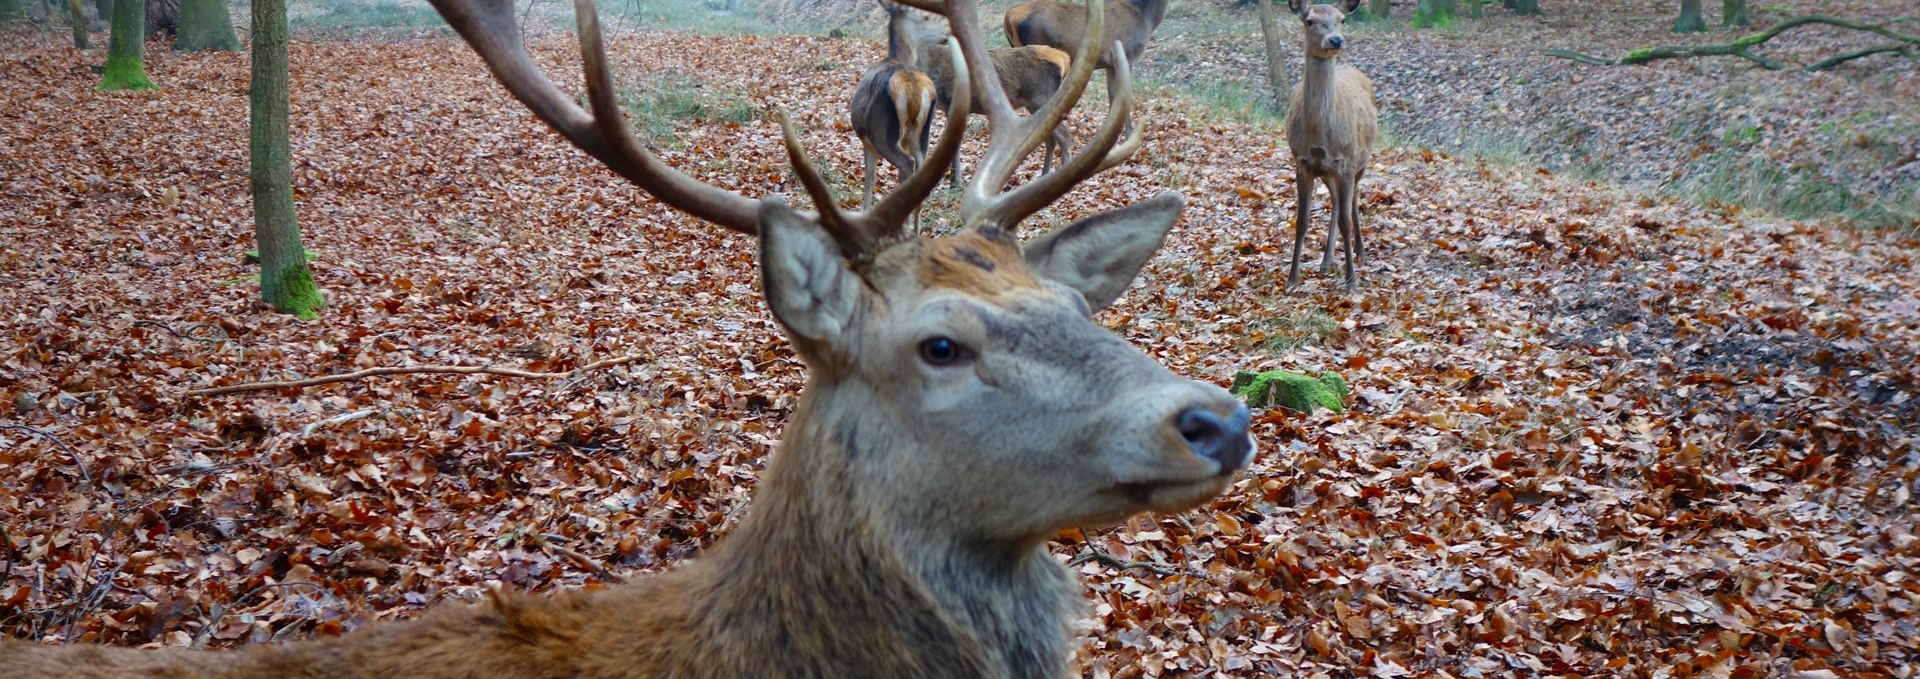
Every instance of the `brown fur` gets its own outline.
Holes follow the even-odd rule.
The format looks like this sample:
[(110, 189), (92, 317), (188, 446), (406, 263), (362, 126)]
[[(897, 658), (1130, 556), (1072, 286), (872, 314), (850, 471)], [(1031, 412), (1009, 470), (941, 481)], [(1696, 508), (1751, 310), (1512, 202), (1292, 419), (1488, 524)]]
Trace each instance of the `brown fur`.
[[(988, 50), (1008, 102), (1016, 108), (1032, 113), (1046, 104), (1060, 87), (1071, 67), (1071, 59), (1068, 54), (1052, 47), (1033, 45)], [(923, 68), (932, 80), (936, 95), (935, 106), (942, 111), (951, 110), (954, 70), (950, 52), (942, 49), (929, 49), (923, 53)], [(1055, 128), (1047, 139), (1042, 171), (1048, 171), (1056, 149), (1063, 162), (1073, 140), (1063, 125)], [(970, 105), (971, 113), (983, 116), (987, 114), (982, 90), (975, 87)], [(951, 174), (952, 183), (958, 184), (959, 160), (956, 156)]]
[[(1017, 47), (1027, 45), (1043, 45), (1057, 48), (1070, 55), (1077, 55), (1085, 36), (1087, 13), (1085, 5), (1055, 0), (1034, 0), (1009, 9), (1004, 16), (1003, 27), (1010, 45)], [(1100, 46), (1099, 69), (1109, 69), (1112, 65), (1106, 52), (1111, 42), (1119, 41), (1128, 59), (1136, 62), (1143, 53), (1153, 32), (1164, 18), (1171, 0), (1120, 0), (1104, 5), (1104, 44)]]
[(863, 73), (850, 102), (851, 125), (862, 142), (864, 154), (863, 207), (872, 205), (878, 159), (883, 158), (895, 167), (903, 178), (918, 168), (927, 151), (932, 117), (930, 110), (935, 96), (932, 82), (920, 68), (922, 46), (945, 35), (944, 23), (935, 15), (888, 2), (883, 4), (889, 15), (887, 60)]
[(989, 300), (1002, 301), (1013, 295), (1028, 294), (1039, 289), (1039, 282), (1029, 274), (1019, 260), (1019, 254), (1003, 244), (974, 233), (966, 233), (947, 238), (928, 242), (925, 248), (925, 266), (918, 268), (920, 283), (930, 289), (947, 289)]
[[(1377, 134), (1377, 115), (1373, 83), (1358, 70), (1336, 61), (1341, 48), (1332, 46), (1333, 41), (1345, 42), (1340, 27), (1345, 15), (1333, 5), (1303, 5), (1304, 0), (1293, 0), (1294, 11), (1302, 19), (1305, 60), (1301, 81), (1294, 88), (1287, 118), (1287, 136), (1294, 163), (1296, 191), (1295, 238), (1288, 287), (1299, 282), (1299, 265), (1316, 181), (1325, 184), (1329, 192), (1331, 221), (1322, 262), (1322, 272), (1331, 272), (1335, 237), (1343, 242), (1346, 260), (1346, 282), (1349, 287), (1357, 283), (1356, 265), (1363, 254), (1357, 204), (1357, 185), (1366, 169)], [(1359, 0), (1346, 0), (1346, 11), (1356, 8)]]

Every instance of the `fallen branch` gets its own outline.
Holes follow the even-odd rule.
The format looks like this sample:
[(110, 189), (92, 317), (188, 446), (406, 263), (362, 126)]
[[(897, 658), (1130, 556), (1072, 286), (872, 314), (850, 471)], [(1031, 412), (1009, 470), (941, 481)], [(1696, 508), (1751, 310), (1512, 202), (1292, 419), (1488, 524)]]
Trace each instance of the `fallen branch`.
[[(221, 344), (229, 341), (229, 337), (223, 328), (210, 323), (193, 323), (188, 325), (185, 330), (177, 330), (160, 321), (152, 320), (138, 320), (133, 323), (133, 327), (153, 327), (161, 329), (177, 338), (214, 344)], [(200, 330), (212, 331), (204, 334), (194, 334)]]
[(1090, 544), (1086, 544), (1087, 551), (1067, 562), (1070, 567), (1096, 561), (1122, 571), (1133, 569), (1144, 570), (1164, 577), (1177, 576), (1199, 577), (1199, 574), (1188, 571), (1171, 569), (1147, 562), (1139, 561), (1125, 561)]
[(50, 441), (69, 455), (77, 468), (84, 485), (90, 488), (92, 481), (88, 469), (78, 452), (53, 433), (31, 426), (19, 424), (0, 424), (0, 430), (17, 430), (26, 432)]
[(583, 553), (561, 544), (549, 540), (547, 536), (539, 533), (530, 533), (528, 537), (535, 547), (545, 552), (563, 557), (592, 572), (603, 581), (621, 584), (626, 582), (625, 578), (613, 572), (599, 561)]
[(1637, 65), (1659, 60), (1705, 56), (1735, 56), (1751, 60), (1769, 70), (1784, 70), (1788, 64), (1756, 54), (1750, 51), (1792, 28), (1815, 23), (1874, 33), (1900, 42), (1847, 53), (1823, 60), (1804, 69), (1810, 72), (1824, 70), (1853, 59), (1885, 52), (1904, 52), (1920, 46), (1920, 37), (1904, 35), (1883, 26), (1819, 15), (1807, 15), (1785, 19), (1765, 31), (1739, 38), (1730, 43), (1711, 45), (1689, 45), (1652, 47), (1635, 50), (1619, 57), (1601, 57), (1563, 49), (1547, 49), (1543, 54), (1594, 65)]
[(270, 590), (297, 587), (310, 587), (331, 599), (331, 594), (315, 583), (303, 581), (291, 581), (260, 585), (226, 603), (213, 605), (209, 610), (207, 621), (191, 641), (189, 648), (198, 649), (203, 647), (215, 632), (230, 609), (243, 604), (255, 596)]
[(596, 370), (630, 363), (648, 358), (644, 353), (595, 362), (570, 371), (556, 372), (537, 372), (489, 366), (417, 366), (372, 368), (346, 373), (298, 380), (259, 382), (188, 390), (189, 395), (213, 396), (253, 391), (292, 388), (296, 389), (381, 376), (416, 374), (482, 374), (530, 379), (551, 379), (569, 377)]

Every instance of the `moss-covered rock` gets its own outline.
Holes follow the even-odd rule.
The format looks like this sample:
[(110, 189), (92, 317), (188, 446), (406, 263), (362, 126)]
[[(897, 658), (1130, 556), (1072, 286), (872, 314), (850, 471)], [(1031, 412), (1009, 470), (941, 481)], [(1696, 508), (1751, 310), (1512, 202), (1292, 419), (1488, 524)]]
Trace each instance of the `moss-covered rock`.
[(1304, 413), (1310, 413), (1315, 406), (1336, 412), (1344, 411), (1344, 400), (1348, 393), (1348, 388), (1343, 378), (1331, 371), (1312, 376), (1277, 370), (1257, 373), (1242, 370), (1235, 375), (1231, 392), (1252, 407), (1270, 407), (1276, 405)]

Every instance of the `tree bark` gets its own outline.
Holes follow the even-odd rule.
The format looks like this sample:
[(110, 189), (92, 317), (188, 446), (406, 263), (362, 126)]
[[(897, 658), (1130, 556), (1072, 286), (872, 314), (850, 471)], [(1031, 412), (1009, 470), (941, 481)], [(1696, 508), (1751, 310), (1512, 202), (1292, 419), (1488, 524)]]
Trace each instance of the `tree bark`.
[(1680, 33), (1706, 32), (1708, 30), (1702, 16), (1700, 0), (1682, 0), (1680, 14), (1671, 32)]
[(1456, 16), (1456, 5), (1455, 0), (1417, 0), (1412, 25), (1417, 28), (1424, 28), (1437, 27), (1442, 28), (1450, 26)]
[(81, 0), (67, 0), (68, 16), (71, 26), (72, 39), (75, 49), (84, 50), (90, 47), (87, 16)]
[(1268, 64), (1267, 76), (1276, 104), (1276, 110), (1285, 110), (1291, 95), (1282, 49), (1282, 36), (1271, 0), (1257, 0), (1259, 17)]
[(1722, 26), (1726, 27), (1747, 26), (1751, 23), (1746, 0), (1723, 0)]
[(0, 0), (0, 23), (4, 23), (22, 20), (27, 17), (25, 0)]
[[(252, 0), (252, 67), (250, 89), (250, 137), (251, 189), (261, 273), (261, 299), (274, 309), (304, 318), (315, 318), (323, 300), (312, 279), (297, 223), (290, 178), (288, 35), (285, 0)], [(123, 0), (121, 4), (139, 4)]]
[(95, 13), (98, 20), (104, 24), (110, 22), (113, 11), (113, 0), (94, 0)]
[(174, 47), (175, 51), (237, 51), (240, 47), (226, 0), (181, 0), (176, 42)]
[(1542, 14), (1539, 5), (1538, 0), (1507, 0), (1505, 6), (1509, 9), (1513, 10), (1516, 15), (1538, 15)]
[(1386, 19), (1390, 18), (1391, 8), (1392, 3), (1391, 0), (1370, 0), (1368, 11), (1370, 18), (1379, 19)]
[(138, 0), (124, 0), (116, 3), (113, 9), (108, 58), (99, 88), (103, 91), (156, 89), (144, 70), (145, 4)]

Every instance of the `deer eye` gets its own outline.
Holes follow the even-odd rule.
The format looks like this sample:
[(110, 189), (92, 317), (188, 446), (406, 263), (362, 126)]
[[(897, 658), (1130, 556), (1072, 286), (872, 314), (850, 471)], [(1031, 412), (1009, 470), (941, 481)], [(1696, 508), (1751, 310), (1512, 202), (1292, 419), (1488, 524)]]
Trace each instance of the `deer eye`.
[(930, 365), (941, 366), (952, 365), (971, 358), (972, 352), (957, 342), (947, 337), (934, 337), (922, 341), (919, 345), (919, 356)]

